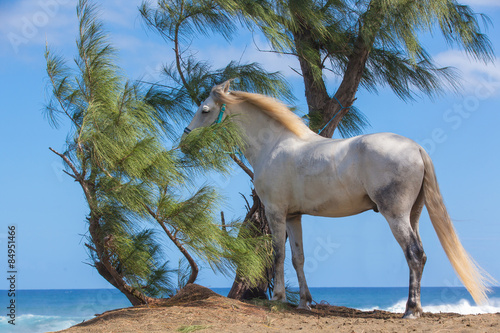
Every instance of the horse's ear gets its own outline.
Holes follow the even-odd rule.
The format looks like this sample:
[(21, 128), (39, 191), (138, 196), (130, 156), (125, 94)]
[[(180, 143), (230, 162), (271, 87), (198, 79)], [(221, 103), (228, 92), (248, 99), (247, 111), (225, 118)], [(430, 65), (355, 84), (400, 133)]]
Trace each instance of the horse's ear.
[(228, 80), (224, 82), (223, 85), (223, 91), (224, 93), (228, 93), (229, 92), (229, 88), (230, 86), (231, 80)]

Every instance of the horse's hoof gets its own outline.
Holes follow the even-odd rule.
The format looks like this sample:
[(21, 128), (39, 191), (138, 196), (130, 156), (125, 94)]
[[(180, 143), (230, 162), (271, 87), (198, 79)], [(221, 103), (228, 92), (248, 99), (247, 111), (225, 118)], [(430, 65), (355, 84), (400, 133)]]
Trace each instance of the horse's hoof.
[(297, 309), (301, 309), (311, 311), (311, 308), (308, 303), (304, 303), (306, 304), (299, 304), (297, 308)]
[(271, 301), (279, 301), (286, 302), (286, 297), (283, 296), (278, 294), (279, 295), (274, 295), (271, 299)]
[(416, 319), (420, 317), (421, 316), (421, 312), (417, 311), (406, 311), (402, 318), (405, 319)]

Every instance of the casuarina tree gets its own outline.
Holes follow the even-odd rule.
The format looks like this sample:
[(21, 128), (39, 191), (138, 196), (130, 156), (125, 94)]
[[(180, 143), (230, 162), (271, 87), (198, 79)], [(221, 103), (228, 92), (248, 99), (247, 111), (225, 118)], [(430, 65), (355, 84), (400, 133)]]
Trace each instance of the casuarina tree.
[[(253, 28), (259, 29), (269, 42), (270, 51), (297, 57), (300, 65), (299, 73), (303, 79), (311, 128), (326, 137), (331, 137), (337, 128), (342, 136), (357, 134), (366, 122), (366, 118), (353, 106), (358, 88), (363, 87), (372, 92), (383, 86), (390, 87), (396, 95), (404, 100), (410, 100), (419, 95), (434, 96), (450, 86), (455, 88), (459, 85), (454, 68), (438, 66), (423, 44), (424, 35), (441, 33), (450, 46), (458, 46), (472, 58), (487, 62), (493, 59), (491, 43), (481, 29), (489, 24), (488, 17), (475, 13), (470, 7), (453, 0), (426, 0), (422, 1), (402, 0), (262, 0), (256, 1), (238, 0), (234, 1), (216, 0), (218, 4)], [(327, 87), (325, 75), (336, 76), (341, 83), (337, 86)]]
[[(193, 108), (197, 108), (208, 96), (213, 86), (233, 78), (232, 88), (266, 94), (292, 103), (294, 99), (284, 77), (279, 72), (268, 72), (257, 63), (242, 63), (231, 59), (224, 68), (213, 68), (208, 59), (197, 59), (193, 54), (191, 41), (198, 36), (206, 37), (212, 34), (219, 34), (229, 40), (237, 30), (237, 24), (214, 1), (195, 1), (176, 0), (172, 1), (159, 1), (155, 4), (144, 2), (140, 8), (140, 12), (147, 26), (160, 35), (172, 48), (172, 63), (166, 64), (162, 70), (163, 80), (151, 84), (163, 99), (158, 99), (158, 104), (171, 106), (185, 115), (191, 116)], [(258, 238), (271, 234), (264, 213), (264, 208), (255, 192), (252, 189), (252, 204), (248, 204), (244, 225), (240, 230), (240, 236), (245, 238), (249, 235)], [(235, 297), (246, 292), (249, 299), (255, 296), (264, 297), (272, 276), (272, 267), (265, 272), (265, 276), (256, 285), (246, 275), (247, 266), (239, 265), (234, 288), (229, 295)], [(213, 159), (230, 156), (233, 160), (253, 180), (253, 173), (242, 158), (233, 150), (212, 149), (212, 156), (207, 152), (204, 158)], [(188, 137), (190, 141), (193, 135), (200, 137), (200, 133), (193, 133)], [(268, 257), (272, 256), (272, 249), (268, 247)], [(190, 149), (190, 153), (196, 153), (198, 149)], [(186, 147), (190, 144), (183, 142)]]
[(189, 183), (189, 178), (195, 174), (209, 170), (225, 172), (230, 157), (211, 159), (206, 156), (206, 145), (226, 151), (238, 143), (238, 136), (229, 122), (206, 130), (190, 138), (189, 147), (196, 147), (196, 153), (186, 157), (177, 146), (167, 150), (166, 145), (172, 135), (172, 126), (182, 115), (175, 112), (175, 106), (159, 103), (162, 98), (161, 92), (126, 79), (116, 64), (116, 51), (109, 42), (102, 24), (99, 20), (96, 6), (85, 0), (80, 0), (77, 7), (79, 26), (75, 66), (71, 67), (60, 57), (46, 49), (47, 70), (52, 96), (46, 108), (48, 118), (55, 127), (64, 119), (71, 127), (63, 152), (49, 148), (63, 160), (66, 167), (65, 172), (77, 182), (83, 190), (89, 210), (87, 218), (88, 232), (85, 245), (89, 252), (91, 265), (112, 285), (124, 293), (133, 305), (155, 302), (156, 298), (175, 293), (175, 287), (171, 280), (172, 269), (167, 268), (166, 253), (163, 239), (167, 236), (190, 264), (191, 271), (185, 282), (194, 282), (198, 272), (196, 261), (203, 260), (218, 272), (229, 273), (239, 267), (249, 267), (245, 272), (253, 282), (260, 279), (267, 264), (266, 245), (269, 241), (264, 237), (247, 237), (244, 231), (241, 237), (235, 237), (239, 229), (238, 225), (230, 225), (234, 231), (219, 227), (217, 206), (221, 199), (213, 187), (207, 186), (197, 189)]

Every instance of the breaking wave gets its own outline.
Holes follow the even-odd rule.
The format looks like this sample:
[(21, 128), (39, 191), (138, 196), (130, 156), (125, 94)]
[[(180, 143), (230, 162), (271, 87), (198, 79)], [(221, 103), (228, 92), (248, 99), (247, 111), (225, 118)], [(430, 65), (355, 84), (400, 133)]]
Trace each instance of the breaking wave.
[(26, 314), (20, 315), (15, 318), (15, 326), (9, 323), (10, 318), (4, 316), (0, 317), (0, 332), (28, 332), (33, 333), (55, 331), (66, 329), (83, 321), (90, 318), (74, 317), (48, 316), (41, 315)]
[[(431, 304), (422, 306), (424, 312), (437, 313), (456, 313), (464, 315), (475, 314), (500, 313), (500, 298), (490, 298), (487, 304), (483, 305), (477, 305), (465, 299), (461, 299), (454, 303), (444, 304)], [(404, 313), (406, 306), (406, 299), (403, 299), (388, 307), (384, 308), (375, 307), (360, 309), (364, 311), (379, 310), (383, 310), (396, 313)]]

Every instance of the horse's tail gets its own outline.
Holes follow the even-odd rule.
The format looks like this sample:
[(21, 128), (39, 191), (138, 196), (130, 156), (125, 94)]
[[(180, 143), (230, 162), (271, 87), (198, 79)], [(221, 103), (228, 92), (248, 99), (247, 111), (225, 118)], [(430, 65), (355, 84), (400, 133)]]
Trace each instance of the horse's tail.
[(449, 260), (462, 282), (478, 305), (487, 302), (487, 296), (486, 294), (489, 290), (487, 286), (488, 282), (494, 282), (494, 279), (479, 266), (464, 249), (456, 233), (443, 201), (437, 181), (432, 161), (427, 153), (421, 148), (421, 154), (425, 168), (423, 186), (425, 201), (430, 218), (442, 246)]

